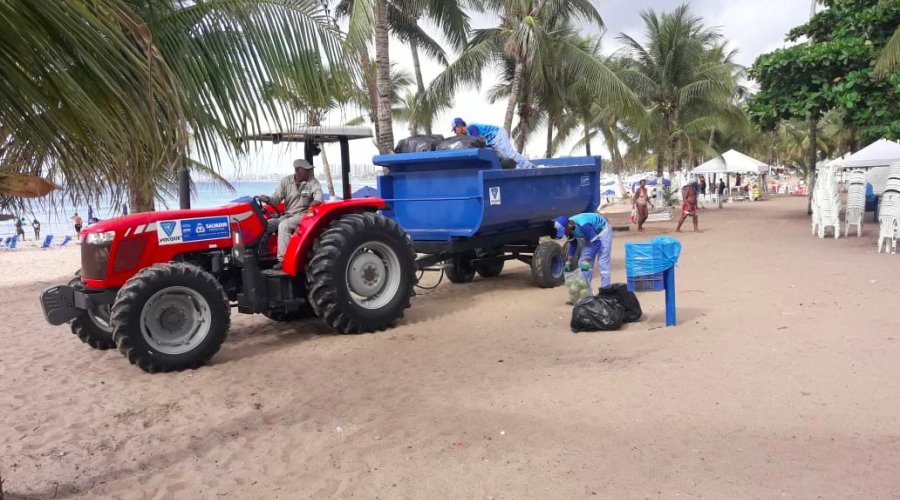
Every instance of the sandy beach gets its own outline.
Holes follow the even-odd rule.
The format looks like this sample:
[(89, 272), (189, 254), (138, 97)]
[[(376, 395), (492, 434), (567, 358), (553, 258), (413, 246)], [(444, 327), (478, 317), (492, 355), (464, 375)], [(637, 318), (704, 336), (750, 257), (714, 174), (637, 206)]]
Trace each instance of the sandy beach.
[[(900, 256), (877, 254), (870, 214), (862, 238), (820, 239), (811, 236), (803, 198), (780, 198), (702, 210), (699, 233), (678, 234), (684, 248), (676, 275), (679, 325), (665, 328), (663, 293), (640, 293), (645, 318), (616, 332), (572, 334), (564, 289), (536, 289), (525, 264), (509, 265), (500, 277), (457, 286), (445, 281), (431, 294), (418, 296), (399, 327), (373, 335), (336, 336), (314, 321), (278, 324), (260, 316), (232, 314), (232, 333), (211, 365), (192, 372), (149, 375), (130, 365), (118, 351), (95, 351), (79, 342), (66, 327), (51, 327), (42, 316), (37, 294), (46, 286), (67, 281), (79, 265), (79, 249), (0, 251), (0, 471), (7, 500), (66, 498), (176, 499), (413, 498), (896, 498), (900, 497), (900, 316), (893, 310), (900, 294)], [(674, 232), (675, 222), (647, 224), (647, 232), (614, 234), (613, 281), (625, 281), (623, 243)]]

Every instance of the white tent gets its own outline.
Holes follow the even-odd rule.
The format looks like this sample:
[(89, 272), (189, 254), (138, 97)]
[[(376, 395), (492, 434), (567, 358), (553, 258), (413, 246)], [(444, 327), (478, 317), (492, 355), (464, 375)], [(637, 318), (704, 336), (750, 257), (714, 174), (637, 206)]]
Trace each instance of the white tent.
[(738, 174), (749, 173), (758, 174), (767, 171), (768, 165), (744, 154), (734, 150), (729, 150), (721, 155), (706, 162), (697, 167), (693, 171), (693, 175), (716, 174), (720, 173), (731, 174)]
[[(832, 164), (838, 168), (847, 169), (861, 168), (868, 169), (866, 176), (867, 182), (871, 183), (875, 194), (879, 195), (884, 191), (889, 170), (888, 166), (895, 162), (900, 161), (900, 144), (886, 139), (881, 139), (843, 159), (835, 160)], [(873, 167), (885, 167), (883, 168), (871, 168)]]

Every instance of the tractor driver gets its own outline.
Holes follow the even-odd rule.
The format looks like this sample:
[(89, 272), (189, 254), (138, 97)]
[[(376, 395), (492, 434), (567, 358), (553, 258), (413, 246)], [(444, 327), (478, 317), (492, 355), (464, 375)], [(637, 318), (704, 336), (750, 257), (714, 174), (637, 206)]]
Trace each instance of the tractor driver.
[(311, 207), (323, 203), (323, 192), (320, 184), (314, 176), (312, 164), (303, 159), (298, 159), (293, 162), (294, 174), (284, 177), (280, 182), (273, 195), (269, 196), (263, 195), (258, 196), (260, 200), (274, 206), (283, 200), (285, 204), (284, 214), (280, 218), (268, 220), (270, 227), (277, 225), (278, 231), (278, 243), (277, 258), (278, 262), (273, 268), (277, 270), (282, 269), (284, 255), (292, 234), (295, 230), (304, 214)]

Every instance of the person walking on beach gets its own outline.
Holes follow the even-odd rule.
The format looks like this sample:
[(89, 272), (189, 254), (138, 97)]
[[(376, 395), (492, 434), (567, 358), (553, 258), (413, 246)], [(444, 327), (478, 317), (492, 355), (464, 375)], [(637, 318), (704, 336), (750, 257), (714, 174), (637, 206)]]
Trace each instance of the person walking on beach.
[(24, 227), (26, 223), (24, 216), (20, 218), (16, 218), (15, 225), (17, 237), (24, 241), (25, 239)]
[(643, 225), (647, 220), (649, 213), (649, 208), (653, 206), (648, 193), (645, 179), (640, 179), (639, 186), (635, 191), (633, 198), (633, 207), (636, 211), (638, 231), (644, 231)]
[(74, 225), (76, 241), (80, 239), (80, 234), (82, 227), (83, 223), (82, 219), (77, 212), (76, 212), (71, 219)]
[(40, 238), (40, 223), (37, 218), (35, 218), (32, 223), (32, 228), (33, 226), (35, 236), (35, 240), (39, 240)]
[(278, 270), (282, 269), (284, 256), (292, 234), (296, 229), (305, 212), (311, 207), (323, 203), (324, 196), (321, 185), (314, 176), (313, 165), (303, 159), (298, 159), (293, 162), (294, 174), (284, 177), (280, 182), (272, 196), (262, 195), (258, 196), (260, 200), (273, 206), (278, 204), (283, 200), (285, 204), (284, 214), (276, 219), (271, 219), (267, 222), (271, 227), (277, 225), (278, 237), (277, 264), (272, 268)]
[(682, 215), (677, 225), (676, 232), (681, 232), (681, 228), (683, 223), (688, 216), (692, 216), (694, 232), (698, 232), (697, 200), (697, 194), (694, 183), (686, 185), (682, 190), (683, 201), (682, 206)]

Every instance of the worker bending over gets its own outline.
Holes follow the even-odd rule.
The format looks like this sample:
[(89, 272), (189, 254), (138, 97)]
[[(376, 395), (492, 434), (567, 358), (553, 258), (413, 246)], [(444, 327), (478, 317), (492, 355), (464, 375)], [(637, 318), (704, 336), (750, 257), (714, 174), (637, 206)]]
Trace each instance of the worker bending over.
[(592, 282), (593, 268), (599, 266), (602, 287), (611, 285), (611, 255), (612, 229), (605, 217), (596, 213), (580, 213), (570, 217), (560, 216), (554, 222), (558, 239), (564, 236), (568, 239), (568, 256), (565, 266), (567, 272), (572, 270), (574, 266), (574, 258), (580, 245), (581, 250), (579, 266), (589, 284)]

